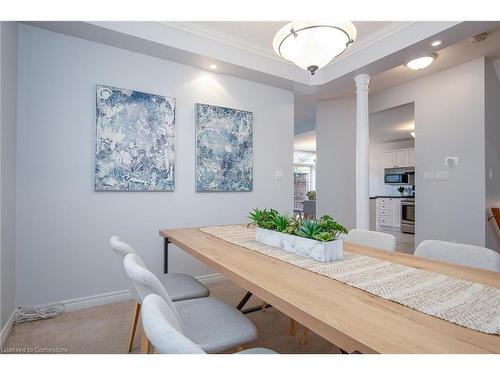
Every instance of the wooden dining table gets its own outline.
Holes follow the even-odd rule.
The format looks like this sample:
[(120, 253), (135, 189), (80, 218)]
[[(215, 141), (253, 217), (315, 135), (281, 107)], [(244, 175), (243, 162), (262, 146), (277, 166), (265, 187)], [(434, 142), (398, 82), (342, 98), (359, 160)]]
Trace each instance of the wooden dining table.
[[(228, 242), (201, 231), (197, 228), (160, 230), (160, 236), (164, 238), (165, 262), (168, 272), (168, 243), (173, 244), (209, 266), (227, 278), (346, 352), (379, 353), (500, 353), (500, 336), (472, 330), (420, 312), (326, 277)], [(365, 255), (408, 266), (500, 288), (500, 273), (431, 260), (397, 252), (391, 252), (352, 244), (345, 241), (344, 249), (350, 252)]]

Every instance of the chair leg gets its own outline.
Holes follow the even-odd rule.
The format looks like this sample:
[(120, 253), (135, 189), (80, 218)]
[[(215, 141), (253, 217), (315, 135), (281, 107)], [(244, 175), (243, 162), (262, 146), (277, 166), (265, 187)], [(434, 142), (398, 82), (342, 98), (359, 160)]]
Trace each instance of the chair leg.
[(294, 319), (290, 318), (290, 325), (289, 329), (290, 333), (290, 336), (295, 336), (296, 332), (296, 321)]
[(300, 342), (302, 345), (306, 345), (307, 343), (307, 338), (309, 330), (308, 328), (304, 327), (303, 333), (301, 337)]
[(142, 327), (141, 336), (141, 353), (144, 354), (149, 354), (151, 349), (151, 344), (148, 339), (145, 333), (143, 328)]
[(130, 353), (132, 350), (134, 340), (138, 322), (141, 306), (140, 304), (136, 302), (134, 309), (134, 313), (131, 326), (128, 343), (128, 352)]

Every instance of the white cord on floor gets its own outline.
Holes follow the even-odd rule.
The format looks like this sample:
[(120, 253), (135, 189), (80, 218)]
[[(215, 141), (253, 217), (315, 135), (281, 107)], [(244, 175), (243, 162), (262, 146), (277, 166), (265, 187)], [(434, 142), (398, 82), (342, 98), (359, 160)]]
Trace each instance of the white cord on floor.
[(58, 316), (64, 312), (65, 308), (64, 304), (55, 304), (44, 307), (36, 308), (31, 306), (19, 307), (15, 319), (14, 324), (19, 324), (27, 322), (30, 322), (41, 319), (46, 319)]

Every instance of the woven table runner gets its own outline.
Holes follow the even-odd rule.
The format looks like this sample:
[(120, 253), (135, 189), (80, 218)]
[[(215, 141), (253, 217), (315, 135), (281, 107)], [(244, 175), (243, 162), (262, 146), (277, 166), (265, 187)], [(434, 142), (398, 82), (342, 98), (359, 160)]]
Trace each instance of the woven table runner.
[(255, 241), (255, 229), (239, 225), (231, 226), (207, 227), (199, 230), (231, 243), (333, 279), (383, 298), (470, 329), (486, 333), (500, 335), (500, 289), (423, 270), (367, 256), (344, 251), (344, 258), (339, 261), (324, 263)]

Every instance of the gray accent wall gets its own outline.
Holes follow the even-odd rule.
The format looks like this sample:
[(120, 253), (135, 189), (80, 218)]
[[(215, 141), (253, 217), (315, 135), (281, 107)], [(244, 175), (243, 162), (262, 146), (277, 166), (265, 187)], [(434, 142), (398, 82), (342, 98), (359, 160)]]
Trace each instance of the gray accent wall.
[[(163, 242), (157, 232), (162, 227), (192, 227), (247, 222), (248, 212), (255, 207), (271, 207), (290, 212), (293, 206), (293, 94), (288, 91), (194, 68), (164, 60), (58, 34), (20, 24), (19, 31), (19, 45), (17, 209), (17, 304), (41, 304), (117, 291), (128, 287), (118, 263), (108, 244), (111, 235), (117, 234), (134, 247), (153, 272), (161, 277), (163, 266)], [(102, 84), (176, 97), (176, 184), (174, 192), (93, 192), (95, 106), (95, 84)], [(252, 111), (254, 118), (254, 191), (249, 193), (195, 193), (194, 105), (199, 102)], [(215, 272), (171, 244), (170, 271), (205, 276)], [(283, 170), (283, 179), (275, 179), (275, 172)]]
[[(416, 244), (426, 239), (435, 239), (467, 243), (481, 246), (485, 245), (485, 85), (484, 73), (485, 58), (480, 58), (456, 67), (370, 95), (369, 102), (371, 113), (408, 103), (415, 102), (416, 140)], [(330, 211), (348, 226), (355, 224), (355, 98), (344, 100), (332, 100), (319, 103), (317, 111), (318, 165), (317, 171), (318, 191), (318, 212), (323, 213)], [(449, 171), (449, 181), (424, 181), (425, 171)], [(447, 156), (458, 156), (461, 164), (454, 168), (446, 168), (443, 159)]]
[(16, 125), (17, 79), (17, 26), (15, 22), (0, 22), (0, 135), (0, 152), (1, 156), (0, 171), (0, 280), (0, 331), (7, 322), (15, 308), (15, 260), (16, 240), (15, 236), (16, 214)]
[[(491, 216), (491, 207), (500, 207), (500, 84), (492, 62), (487, 59), (485, 61), (485, 96), (486, 100), (485, 105), (485, 164), (486, 212), (486, 216)], [(495, 221), (492, 220), (486, 224), (486, 246), (500, 253), (500, 229)]]

